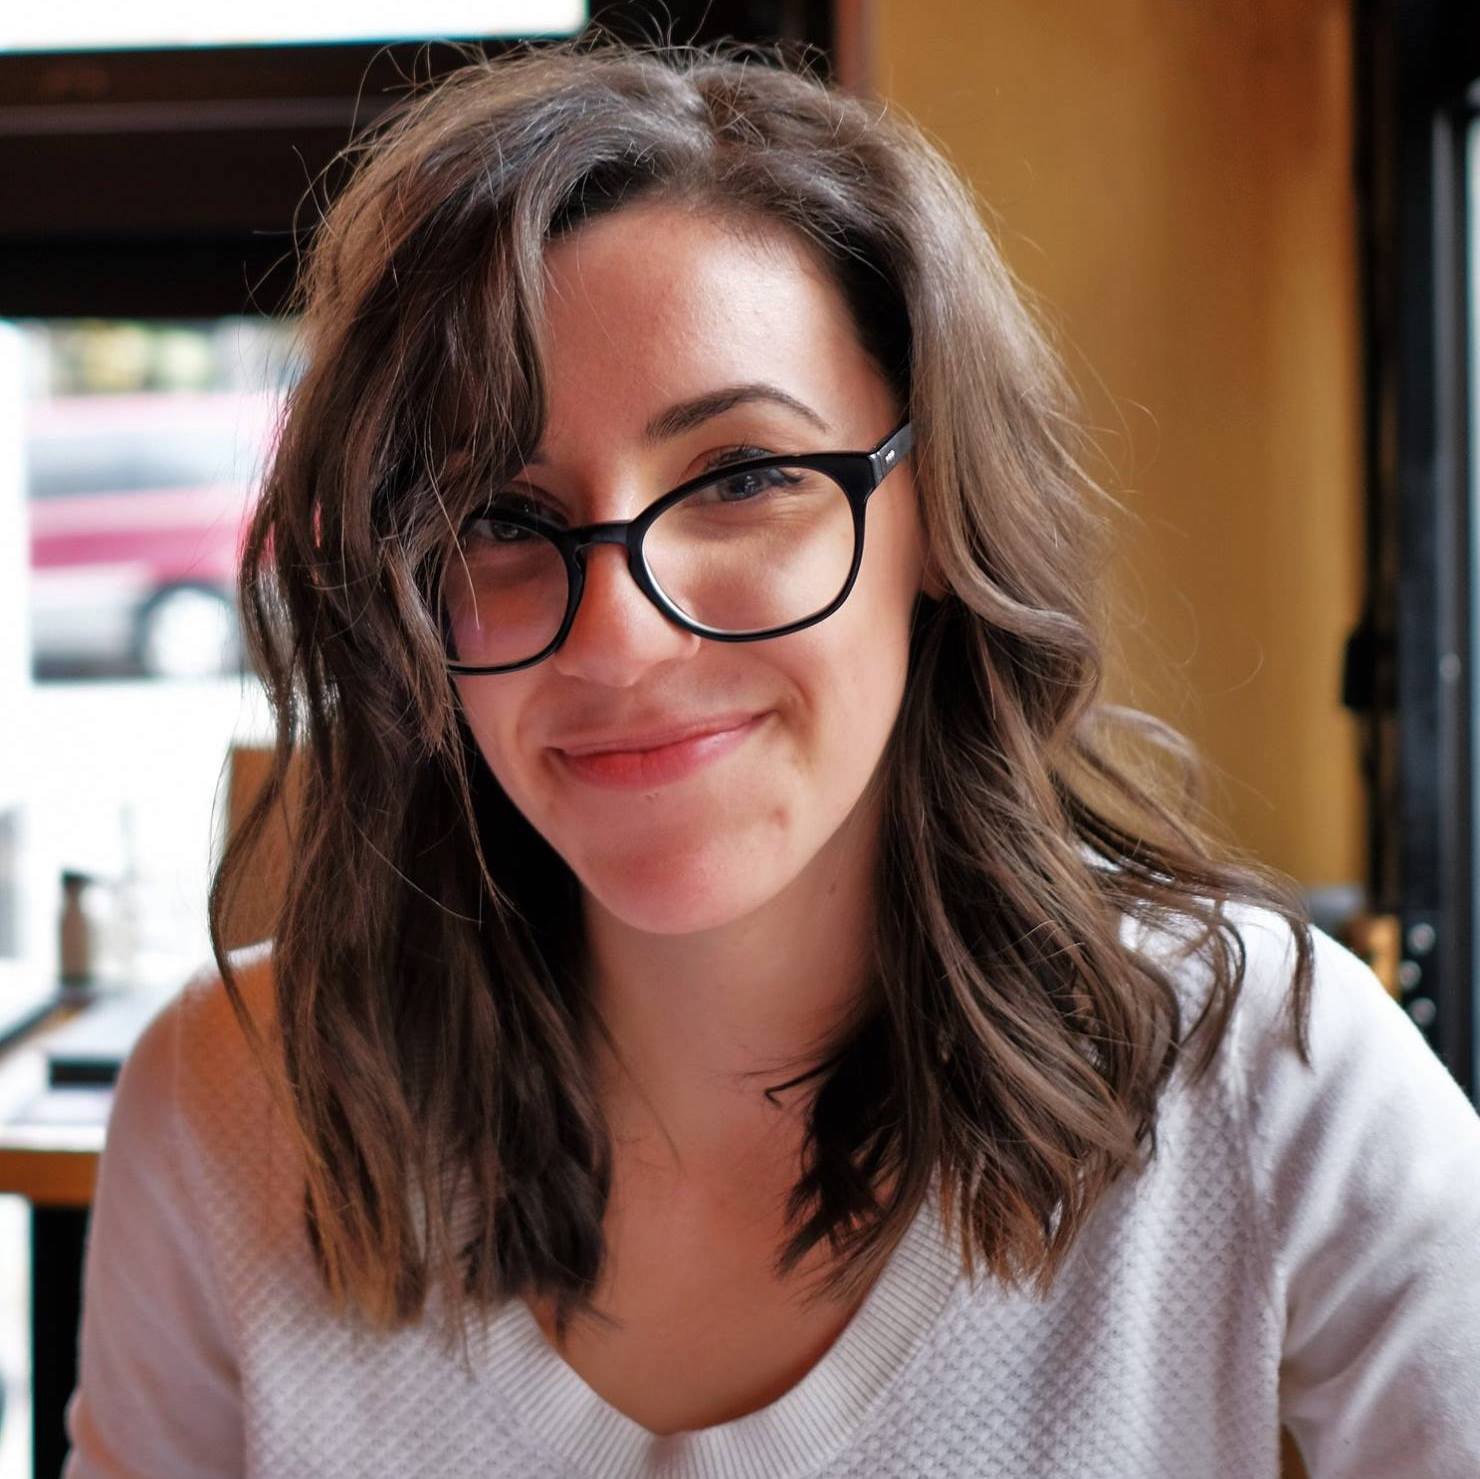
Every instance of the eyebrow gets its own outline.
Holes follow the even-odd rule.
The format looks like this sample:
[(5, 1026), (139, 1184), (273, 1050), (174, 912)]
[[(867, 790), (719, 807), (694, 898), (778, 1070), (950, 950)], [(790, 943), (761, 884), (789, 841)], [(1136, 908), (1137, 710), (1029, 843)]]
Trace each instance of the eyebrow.
[(672, 406), (652, 419), (644, 429), (644, 438), (650, 442), (666, 440), (691, 430), (706, 421), (739, 405), (757, 402), (776, 404), (795, 412), (820, 430), (831, 430), (827, 422), (807, 405), (779, 388), (762, 381), (721, 388)]
[[(778, 387), (764, 382), (754, 382), (723, 387), (671, 406), (652, 418), (643, 429), (644, 440), (653, 443), (671, 439), (695, 428), (704, 422), (743, 404), (768, 403), (789, 409), (822, 431), (831, 431), (830, 426), (816, 411)], [(525, 465), (539, 465), (546, 459), (537, 451)]]

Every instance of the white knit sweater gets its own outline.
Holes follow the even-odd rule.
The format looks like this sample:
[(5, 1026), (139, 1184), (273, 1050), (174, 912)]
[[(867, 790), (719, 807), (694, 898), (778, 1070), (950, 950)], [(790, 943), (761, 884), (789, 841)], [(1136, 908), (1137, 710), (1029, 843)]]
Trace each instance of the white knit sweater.
[(471, 1372), (445, 1354), (431, 1323), (390, 1337), (368, 1335), (329, 1316), (305, 1243), (294, 1149), (271, 1110), (219, 982), (202, 974), (155, 1018), (120, 1075), (89, 1236), (79, 1384), (68, 1409), (70, 1479), (198, 1479), (249, 1474), (267, 1479), (539, 1479), (665, 1475), (683, 1479), (912, 1478), (1274, 1479), (1280, 1424), (1294, 1432), (1314, 1479), (1475, 1479), (1480, 1473), (1480, 1121), (1457, 1086), (1363, 963), (1319, 935), (1311, 1070), (1298, 1062), (1281, 1013), (1289, 936), (1270, 915), (1245, 915), (1250, 973), (1216, 1069), (1194, 1087), (1177, 1076), (1162, 1103), (1159, 1154), (1142, 1176), (1123, 1179), (1094, 1213), (1047, 1300), (968, 1284), (929, 1204), (842, 1335), (801, 1382), (769, 1407), (718, 1427), (657, 1437), (606, 1403), (554, 1352), (523, 1303), (512, 1300), (479, 1327)]

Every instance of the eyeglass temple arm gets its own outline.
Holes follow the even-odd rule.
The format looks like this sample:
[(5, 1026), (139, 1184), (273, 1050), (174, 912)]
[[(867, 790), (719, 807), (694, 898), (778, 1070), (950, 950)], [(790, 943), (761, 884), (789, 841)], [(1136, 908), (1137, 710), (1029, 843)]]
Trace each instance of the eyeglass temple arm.
[(893, 433), (869, 456), (876, 483), (880, 480), (912, 450), (914, 441), (911, 422), (906, 421)]

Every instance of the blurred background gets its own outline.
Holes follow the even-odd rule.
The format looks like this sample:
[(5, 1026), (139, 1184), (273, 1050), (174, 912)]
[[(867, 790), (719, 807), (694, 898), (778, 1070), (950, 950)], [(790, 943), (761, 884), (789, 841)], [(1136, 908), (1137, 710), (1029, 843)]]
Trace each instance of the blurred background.
[[(25, 1056), (39, 1026), (126, 998), (154, 1004), (206, 958), (205, 895), (251, 748), (271, 740), (263, 701), (240, 651), (233, 567), (278, 410), (298, 368), (287, 300), (297, 247), (343, 176), (333, 157), (353, 133), (420, 81), (459, 63), (453, 40), (498, 46), (600, 26), (626, 35), (781, 40), (806, 49), (841, 82), (910, 112), (969, 178), (1007, 258), (1065, 353), (1096, 438), (1096, 473), (1126, 509), (1113, 576), (1119, 611), (1111, 690), (1187, 732), (1214, 767), (1209, 805), (1232, 841), (1296, 878), (1322, 922), (1367, 954), (1469, 1094), (1477, 1089), (1475, 870), (1476, 409), (1480, 406), (1480, 10), (1467, 0), (630, 0), (319, 0), (314, 6), (77, 2), (0, 15), (0, 1045), (0, 1479), (56, 1473), (58, 1406), (71, 1386), (77, 1266), (110, 1078), (137, 1012), (73, 1053)], [(82, 978), (63, 984), (63, 916), (91, 957)]]

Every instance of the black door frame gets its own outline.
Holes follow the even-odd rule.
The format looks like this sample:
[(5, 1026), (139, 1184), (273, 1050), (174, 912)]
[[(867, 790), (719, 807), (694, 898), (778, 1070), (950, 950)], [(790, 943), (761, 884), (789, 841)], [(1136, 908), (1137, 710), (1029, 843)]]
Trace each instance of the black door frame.
[(1368, 603), (1348, 665), (1348, 699), (1367, 711), (1371, 896), (1377, 909), (1399, 917), (1402, 951), (1399, 978), (1403, 1002), (1441, 1059), (1473, 1099), (1477, 1092), (1476, 994), (1474, 716), (1480, 695), (1474, 670), (1476, 595), (1470, 457), (1465, 158), (1480, 61), (1480, 16), (1471, 0), (1357, 0), (1355, 23), (1358, 110), (1356, 150), (1366, 348), (1365, 460), (1368, 495)]

